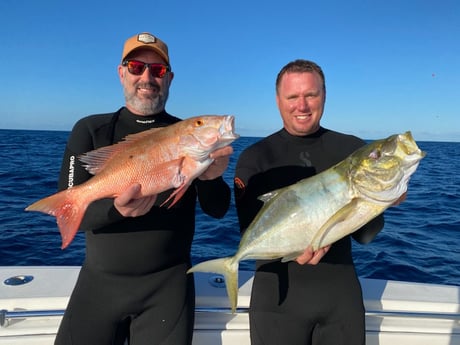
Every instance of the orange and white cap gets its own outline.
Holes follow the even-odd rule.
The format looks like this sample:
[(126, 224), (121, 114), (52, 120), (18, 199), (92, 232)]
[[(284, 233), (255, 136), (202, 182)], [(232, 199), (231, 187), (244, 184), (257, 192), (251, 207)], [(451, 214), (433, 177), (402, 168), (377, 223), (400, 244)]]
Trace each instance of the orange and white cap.
[(165, 60), (168, 65), (170, 64), (167, 45), (161, 40), (157, 37), (147, 32), (143, 32), (131, 37), (127, 39), (124, 45), (122, 56), (122, 61), (132, 52), (137, 49), (143, 48), (144, 49), (150, 49), (154, 51), (160, 55)]

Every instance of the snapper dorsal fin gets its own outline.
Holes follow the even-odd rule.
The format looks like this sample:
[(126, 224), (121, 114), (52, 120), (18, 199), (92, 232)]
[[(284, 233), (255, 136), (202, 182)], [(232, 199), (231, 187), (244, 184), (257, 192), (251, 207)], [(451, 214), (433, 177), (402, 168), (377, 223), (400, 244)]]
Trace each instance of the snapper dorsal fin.
[(129, 147), (133, 145), (137, 142), (145, 138), (162, 129), (162, 127), (154, 128), (137, 133), (128, 135), (121, 141), (115, 144), (103, 147), (90, 151), (79, 156), (78, 157), (79, 160), (84, 163), (83, 167), (89, 172), (94, 175), (98, 174), (99, 172), (103, 170), (107, 162), (115, 155), (125, 150)]

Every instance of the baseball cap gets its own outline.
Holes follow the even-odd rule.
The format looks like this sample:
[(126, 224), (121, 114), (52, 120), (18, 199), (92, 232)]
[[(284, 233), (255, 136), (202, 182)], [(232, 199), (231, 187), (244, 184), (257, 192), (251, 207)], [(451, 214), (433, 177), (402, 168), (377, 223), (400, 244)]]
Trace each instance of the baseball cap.
[(157, 37), (147, 32), (143, 32), (131, 37), (127, 39), (124, 45), (122, 56), (122, 61), (133, 51), (137, 49), (142, 48), (150, 49), (154, 51), (160, 55), (169, 64), (170, 64), (167, 45), (161, 40)]

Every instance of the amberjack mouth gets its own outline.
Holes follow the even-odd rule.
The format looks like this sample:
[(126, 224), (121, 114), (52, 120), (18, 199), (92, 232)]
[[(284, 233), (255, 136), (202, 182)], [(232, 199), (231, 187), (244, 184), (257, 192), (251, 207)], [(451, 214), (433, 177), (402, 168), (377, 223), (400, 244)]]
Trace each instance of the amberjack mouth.
[(402, 150), (406, 154), (405, 161), (411, 164), (417, 163), (426, 156), (426, 152), (421, 150), (417, 145), (410, 131), (398, 135), (398, 148)]

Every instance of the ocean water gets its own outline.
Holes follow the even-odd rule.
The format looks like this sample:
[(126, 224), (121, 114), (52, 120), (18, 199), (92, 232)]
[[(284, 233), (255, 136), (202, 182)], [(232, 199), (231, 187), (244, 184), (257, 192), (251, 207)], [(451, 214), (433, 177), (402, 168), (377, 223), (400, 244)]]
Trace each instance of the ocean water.
[[(428, 153), (410, 181), (407, 200), (399, 206), (387, 209), (385, 227), (369, 245), (353, 244), (354, 257), (358, 273), (362, 277), (442, 284), (460, 285), (460, 143), (436, 142), (418, 142), (419, 147)], [(55, 192), (57, 187), (57, 179), (64, 147), (69, 133), (55, 131), (0, 130), (0, 266), (45, 265), (81, 265), (84, 255), (84, 236), (80, 233), (66, 250), (60, 250), (61, 239), (53, 217), (33, 212), (25, 212), (24, 208), (33, 202)], [(192, 252), (193, 262), (235, 254), (239, 241), (239, 229), (233, 204), (224, 219), (216, 220), (205, 215), (197, 208), (197, 226)], [(234, 154), (224, 178), (232, 186), (233, 172), (239, 152), (259, 138), (243, 137), (234, 143)], [(253, 263), (244, 261), (241, 265), (241, 269), (253, 269)]]

